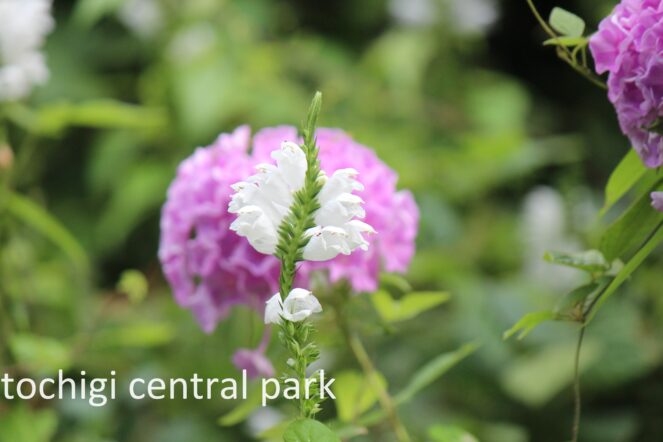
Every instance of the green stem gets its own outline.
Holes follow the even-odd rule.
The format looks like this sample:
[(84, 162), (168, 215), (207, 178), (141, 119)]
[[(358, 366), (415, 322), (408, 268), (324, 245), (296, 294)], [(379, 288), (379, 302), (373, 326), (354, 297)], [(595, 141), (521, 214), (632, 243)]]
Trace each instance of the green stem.
[(581, 413), (581, 397), (580, 374), (580, 362), (581, 350), (586, 328), (584, 324), (580, 328), (576, 349), (574, 365), (574, 417), (572, 431), (572, 437), (571, 442), (577, 442), (579, 433)]
[(403, 424), (398, 415), (397, 408), (394, 400), (386, 389), (379, 380), (377, 371), (363, 344), (358, 336), (351, 328), (341, 307), (335, 303), (335, 315), (338, 325), (342, 332), (347, 344), (366, 376), (372, 388), (378, 396), (378, 400), (387, 417), (396, 437), (399, 442), (410, 442), (411, 440), (406, 428)]

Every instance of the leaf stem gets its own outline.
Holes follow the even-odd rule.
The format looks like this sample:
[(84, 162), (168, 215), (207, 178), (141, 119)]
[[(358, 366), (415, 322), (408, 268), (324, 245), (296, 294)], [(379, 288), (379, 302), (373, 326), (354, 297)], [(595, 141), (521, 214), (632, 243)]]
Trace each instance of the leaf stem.
[(394, 399), (390, 395), (387, 390), (380, 382), (377, 376), (377, 371), (363, 344), (356, 333), (352, 330), (342, 310), (339, 305), (335, 304), (335, 313), (336, 320), (342, 332), (348, 346), (368, 379), (371, 386), (377, 394), (380, 405), (385, 412), (398, 441), (401, 442), (409, 442), (412, 440), (398, 415)]
[(579, 433), (581, 413), (581, 396), (580, 373), (580, 362), (581, 350), (586, 329), (584, 323), (580, 328), (576, 350), (574, 364), (574, 415), (572, 431), (572, 437), (571, 442), (577, 442)]

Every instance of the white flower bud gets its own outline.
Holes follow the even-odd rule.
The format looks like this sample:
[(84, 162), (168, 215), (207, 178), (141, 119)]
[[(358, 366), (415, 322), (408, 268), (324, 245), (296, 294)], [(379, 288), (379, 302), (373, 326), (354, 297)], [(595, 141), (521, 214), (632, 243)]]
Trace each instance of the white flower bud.
[(294, 322), (300, 322), (307, 318), (313, 314), (322, 312), (322, 308), (318, 300), (310, 291), (299, 288), (294, 288), (285, 300), (281, 302), (281, 297), (280, 293), (275, 294), (267, 301), (265, 311), (265, 324), (279, 324), (284, 319)]

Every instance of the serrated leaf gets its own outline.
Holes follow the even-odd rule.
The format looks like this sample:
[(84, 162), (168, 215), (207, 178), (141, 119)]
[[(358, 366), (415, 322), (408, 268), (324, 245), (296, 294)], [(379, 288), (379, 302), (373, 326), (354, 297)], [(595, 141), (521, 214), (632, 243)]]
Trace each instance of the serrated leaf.
[(503, 333), (503, 339), (508, 339), (516, 333), (520, 332), (517, 339), (522, 339), (530, 333), (535, 328), (545, 321), (554, 320), (557, 316), (555, 312), (551, 311), (539, 311), (537, 312), (530, 312), (525, 315), (513, 326), (508, 330)]
[(571, 37), (580, 37), (583, 35), (585, 28), (585, 23), (583, 19), (572, 13), (560, 7), (556, 7), (550, 12), (549, 23), (551, 27), (564, 36)]
[(543, 46), (556, 46), (573, 47), (587, 44), (587, 38), (583, 37), (574, 37), (562, 36), (548, 39), (543, 42)]
[(13, 334), (9, 339), (9, 346), (14, 357), (19, 365), (30, 372), (41, 375), (48, 375), (56, 372), (61, 369), (66, 371), (71, 365), (71, 355), (70, 348), (57, 339), (29, 334), (21, 334)]
[(340, 440), (336, 435), (336, 434), (323, 424), (321, 422), (309, 419), (308, 419), (294, 421), (286, 430), (283, 437), (284, 442), (340, 442)]
[(596, 250), (587, 250), (587, 251), (572, 253), (549, 251), (545, 253), (544, 258), (546, 261), (554, 264), (571, 267), (590, 272), (604, 272), (610, 269), (611, 266), (600, 251)]
[[(653, 230), (663, 219), (663, 213), (656, 210), (651, 207), (651, 200), (649, 192), (645, 192), (624, 214), (608, 227), (601, 239), (600, 248), (607, 260), (611, 261), (618, 258), (628, 258), (634, 251), (634, 249), (641, 245)], [(654, 187), (660, 189), (660, 185)]]
[[(335, 402), (339, 419), (344, 422), (352, 422), (359, 416), (372, 407), (378, 401), (378, 394), (371, 387), (370, 383), (363, 374), (357, 371), (348, 370), (336, 374), (334, 383), (332, 387), (336, 398)], [(387, 388), (387, 382), (381, 374), (377, 373), (377, 379), (382, 388)]]
[(456, 426), (446, 425), (436, 425), (428, 429), (428, 434), (432, 442), (479, 442), (477, 438), (472, 435), (461, 428)]
[(431, 309), (449, 300), (450, 296), (447, 292), (413, 292), (405, 295), (396, 301), (387, 291), (380, 290), (370, 295), (375, 308), (383, 320), (387, 322), (397, 322), (406, 320), (415, 317), (421, 313)]
[(645, 167), (637, 153), (634, 149), (630, 149), (611, 174), (605, 189), (605, 200), (603, 208), (601, 210), (601, 215), (603, 215), (618, 201), (636, 185), (642, 177), (649, 173), (653, 174), (652, 170)]

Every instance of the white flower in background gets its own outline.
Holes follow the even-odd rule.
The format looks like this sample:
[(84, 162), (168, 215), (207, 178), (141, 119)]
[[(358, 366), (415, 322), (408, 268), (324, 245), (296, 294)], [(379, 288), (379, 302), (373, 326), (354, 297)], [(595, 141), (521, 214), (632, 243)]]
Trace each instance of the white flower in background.
[[(230, 229), (245, 237), (258, 252), (274, 255), (279, 238), (278, 231), (279, 227), (289, 212), (294, 200), (294, 194), (303, 187), (307, 166), (306, 157), (300, 146), (295, 143), (286, 141), (281, 144), (280, 150), (272, 152), (271, 156), (277, 164), (261, 164), (256, 167), (258, 174), (251, 176), (246, 180), (233, 185), (234, 192), (228, 210), (238, 215), (237, 219), (231, 224)], [(365, 212), (361, 206), (363, 200), (351, 192), (363, 190), (363, 186), (356, 179), (358, 173), (353, 169), (339, 169), (329, 178), (323, 175), (324, 184), (318, 196), (320, 207), (316, 212), (314, 218), (316, 226), (308, 230), (309, 241), (303, 251), (303, 259), (311, 261), (323, 261), (331, 259), (340, 254), (348, 255), (357, 248), (368, 249), (368, 242), (363, 238), (363, 233), (375, 233), (371, 226), (355, 218), (364, 218)]]
[(497, 21), (499, 14), (495, 0), (450, 0), (450, 11), (453, 24), (459, 32), (466, 33), (481, 33), (487, 30)]
[(545, 253), (549, 251), (558, 251), (571, 252), (580, 250), (580, 246), (569, 234), (567, 219), (567, 211), (562, 196), (553, 188), (541, 186), (532, 190), (525, 198), (522, 215), (522, 236), (525, 248), (524, 259), (525, 272), (532, 280), (556, 290), (562, 290), (569, 289), (578, 283), (582, 275), (574, 269), (549, 263), (543, 259)]
[(389, 11), (393, 18), (399, 23), (408, 26), (425, 26), (434, 23), (437, 19), (437, 6), (433, 0), (390, 0), (388, 4)]
[(164, 27), (164, 19), (162, 10), (158, 0), (127, 0), (122, 6), (118, 12), (118, 17), (122, 23), (137, 35), (143, 38), (148, 38), (153, 36)]
[(54, 20), (50, 14), (51, 0), (0, 0), (0, 101), (11, 101), (21, 99), (27, 96), (35, 85), (43, 84), (47, 81), (49, 74), (44, 57), (40, 50), (46, 35), (54, 28)]
[(265, 315), (264, 320), (266, 324), (279, 324), (284, 319), (294, 322), (300, 322), (307, 318), (313, 314), (322, 312), (322, 308), (318, 300), (310, 291), (300, 288), (294, 288), (283, 302), (280, 293), (276, 293), (266, 302)]

